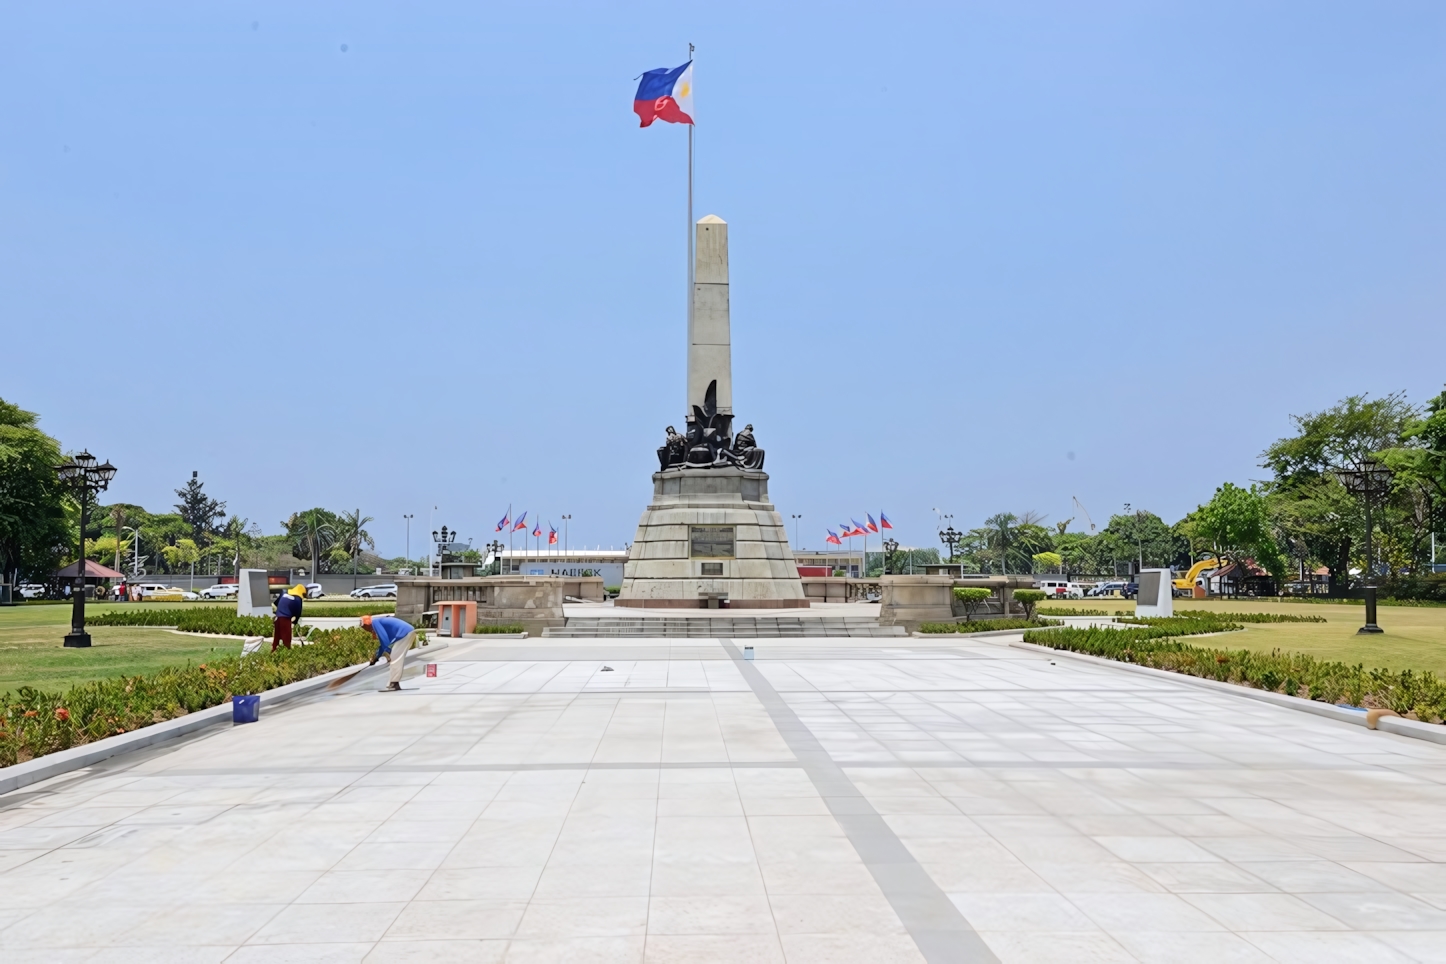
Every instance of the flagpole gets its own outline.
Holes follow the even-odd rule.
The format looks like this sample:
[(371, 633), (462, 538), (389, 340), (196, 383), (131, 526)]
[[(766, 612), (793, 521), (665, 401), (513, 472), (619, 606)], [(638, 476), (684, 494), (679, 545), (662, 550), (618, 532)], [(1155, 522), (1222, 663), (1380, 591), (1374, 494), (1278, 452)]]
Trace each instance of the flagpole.
[[(688, 123), (688, 186), (687, 209), (687, 269), (686, 273), (687, 293), (687, 316), (688, 342), (691, 348), (693, 333), (693, 299), (694, 289), (695, 253), (694, 249), (695, 237), (693, 206), (694, 184), (694, 123)], [(693, 62), (694, 45), (689, 43), (689, 65)]]

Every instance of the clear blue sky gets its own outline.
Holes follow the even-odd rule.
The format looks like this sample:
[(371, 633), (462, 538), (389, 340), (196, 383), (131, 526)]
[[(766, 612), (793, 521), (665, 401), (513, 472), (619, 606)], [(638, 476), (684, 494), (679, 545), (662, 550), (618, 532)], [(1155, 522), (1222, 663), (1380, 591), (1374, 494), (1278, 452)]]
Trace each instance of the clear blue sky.
[(803, 544), (820, 548), (823, 526), (884, 509), (906, 543), (934, 545), (934, 506), (968, 527), (1000, 509), (1069, 518), (1077, 494), (1100, 524), (1127, 501), (1175, 521), (1225, 482), (1260, 477), (1256, 455), (1300, 414), (1352, 393), (1404, 390), (1419, 403), (1446, 382), (1446, 6), (1439, 3), (1211, 3), (564, 5), (310, 3), (12, 4), (0, 35), (0, 396), (41, 413), (46, 430), (119, 465), (113, 496), (161, 510), (194, 468), (230, 508), (274, 531), (289, 512), (318, 504), (370, 513), (382, 553), (403, 551), (402, 513), (415, 512), (413, 553), (429, 514), (482, 543), (508, 503), (555, 521), (571, 512), (573, 544), (631, 541), (665, 425), (681, 422), (684, 376), (685, 131), (637, 127), (630, 100), (640, 71), (679, 64), (697, 43), (697, 212), (731, 222), (735, 408), (765, 448), (779, 512), (803, 514)]

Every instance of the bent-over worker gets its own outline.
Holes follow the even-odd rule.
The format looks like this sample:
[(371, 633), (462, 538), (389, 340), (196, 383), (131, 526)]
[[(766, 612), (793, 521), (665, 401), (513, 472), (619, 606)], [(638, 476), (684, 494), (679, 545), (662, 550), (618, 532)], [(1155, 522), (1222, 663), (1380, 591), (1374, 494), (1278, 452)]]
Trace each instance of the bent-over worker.
[(293, 629), (302, 616), (303, 600), (306, 594), (305, 585), (298, 584), (279, 597), (276, 606), (272, 651), (275, 652), (279, 644), (284, 644), (288, 649), (292, 647)]
[(403, 673), (406, 654), (415, 641), (416, 631), (412, 625), (394, 616), (362, 616), (362, 626), (374, 635), (379, 640), (379, 647), (368, 665), (373, 665), (385, 654), (390, 667), (388, 690), (396, 691), (401, 689), (400, 683)]

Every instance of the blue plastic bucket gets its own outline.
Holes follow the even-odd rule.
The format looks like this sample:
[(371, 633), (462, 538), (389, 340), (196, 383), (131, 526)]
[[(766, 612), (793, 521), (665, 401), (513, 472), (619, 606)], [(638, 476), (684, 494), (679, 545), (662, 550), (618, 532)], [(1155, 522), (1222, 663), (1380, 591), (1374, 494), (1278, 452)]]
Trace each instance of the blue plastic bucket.
[(233, 707), (233, 725), (258, 722), (259, 717), (259, 695), (236, 695), (232, 697)]

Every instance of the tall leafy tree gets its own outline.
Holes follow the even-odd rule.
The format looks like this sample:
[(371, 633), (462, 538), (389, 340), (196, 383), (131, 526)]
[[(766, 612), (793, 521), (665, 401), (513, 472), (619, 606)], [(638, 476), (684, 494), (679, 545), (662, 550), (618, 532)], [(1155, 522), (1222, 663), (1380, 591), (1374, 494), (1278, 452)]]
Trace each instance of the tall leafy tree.
[(1228, 482), (1218, 488), (1210, 503), (1199, 507), (1194, 515), (1195, 528), (1200, 538), (1210, 542), (1219, 555), (1239, 564), (1249, 558), (1278, 578), (1285, 574), (1284, 561), (1273, 534), (1271, 518), (1266, 499), (1255, 485), (1246, 490)]
[(48, 578), (74, 537), (67, 527), (66, 504), (70, 497), (56, 477), (54, 468), (61, 460), (60, 444), (37, 427), (38, 416), (0, 398), (0, 573), (13, 582), (25, 578)]
[(336, 528), (338, 546), (350, 560), (354, 571), (357, 558), (365, 548), (374, 548), (374, 540), (364, 527), (370, 522), (374, 521), (374, 517), (363, 516), (359, 508), (351, 512), (345, 512), (340, 515)]
[(210, 537), (219, 533), (218, 522), (225, 517), (226, 502), (206, 496), (203, 483), (199, 481), (198, 473), (194, 472), (184, 488), (175, 490), (175, 494), (182, 500), (175, 507), (176, 511), (190, 528), (192, 541), (203, 545)]
[(292, 514), (284, 524), (292, 546), (292, 552), (298, 559), (313, 560), (313, 569), (318, 572), (327, 567), (328, 558), (338, 539), (341, 521), (336, 514), (319, 507)]

